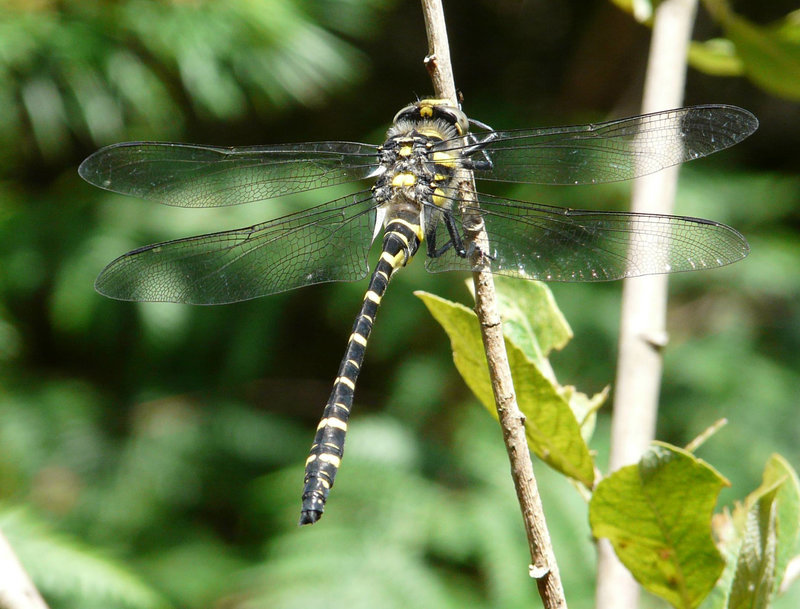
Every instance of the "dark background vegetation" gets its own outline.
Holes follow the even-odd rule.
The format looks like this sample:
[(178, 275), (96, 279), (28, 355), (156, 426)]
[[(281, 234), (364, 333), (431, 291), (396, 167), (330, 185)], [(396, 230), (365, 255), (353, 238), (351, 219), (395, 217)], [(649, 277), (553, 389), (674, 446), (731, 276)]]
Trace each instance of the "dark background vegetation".
[[(273, 216), (270, 202), (217, 210), (177, 209), (111, 195), (82, 183), (75, 170), (82, 159), (103, 144), (134, 139), (237, 145), (332, 139), (380, 142), (394, 112), (431, 88), (421, 62), (427, 48), (419, 3), (395, 0), (126, 1), (15, 1), (0, 7), (0, 524), (53, 608), (166, 607), (528, 607), (539, 603), (527, 574), (524, 537), (497, 428), (454, 372), (447, 339), (411, 292), (421, 288), (469, 303), (462, 274), (426, 275), (419, 260), (397, 276), (384, 303), (359, 384), (347, 455), (324, 519), (315, 527), (296, 528), (303, 464), (365, 284), (325, 285), (223, 307), (120, 303), (102, 298), (91, 289), (94, 276), (113, 257), (146, 243), (254, 223)], [(730, 103), (747, 107), (762, 121), (758, 133), (732, 150), (684, 168), (677, 211), (734, 225), (751, 241), (752, 255), (731, 268), (673, 278), (659, 439), (683, 445), (721, 416), (731, 422), (699, 451), (733, 483), (720, 502), (728, 506), (758, 485), (764, 461), (775, 450), (800, 465), (797, 412), (800, 383), (800, 177), (798, 104), (774, 98), (743, 79), (716, 78), (691, 71), (685, 103)], [(456, 80), (468, 113), (498, 128), (565, 124), (636, 114), (650, 32), (606, 1), (451, 0), (446, 7)], [(613, 382), (620, 284), (552, 286), (577, 338), (553, 360), (560, 381), (592, 393)], [(539, 464), (541, 487), (571, 607), (592, 605), (594, 557), (583, 502), (572, 487)], [(629, 185), (583, 188), (505, 188), (513, 197), (577, 207), (624, 210)], [(780, 18), (795, 5), (740, 1), (734, 7), (759, 24)], [(695, 33), (700, 40), (720, 34), (701, 8)], [(592, 446), (606, 453), (607, 408)], [(334, 189), (296, 198), (302, 205), (344, 193)]]

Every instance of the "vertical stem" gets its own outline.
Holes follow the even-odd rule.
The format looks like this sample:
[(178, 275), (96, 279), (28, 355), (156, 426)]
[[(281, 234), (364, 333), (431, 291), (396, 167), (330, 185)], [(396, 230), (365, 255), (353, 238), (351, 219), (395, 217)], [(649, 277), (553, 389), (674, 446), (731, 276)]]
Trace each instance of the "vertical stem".
[[(667, 341), (666, 325), (667, 275), (656, 275), (625, 280), (623, 288), (619, 352), (611, 438), (610, 472), (637, 461), (654, 437), (662, 368), (661, 352)], [(686, 72), (686, 58), (698, 0), (665, 0), (656, 8), (641, 111), (646, 113), (682, 106)], [(598, 580), (596, 602), (597, 609), (633, 609), (638, 605), (639, 588), (628, 572), (619, 562), (607, 540), (601, 540), (599, 546)], [(633, 211), (668, 214), (673, 210), (679, 168), (673, 167), (634, 182), (632, 204)]]
[[(480, 218), (472, 218), (474, 225), (464, 227), (477, 250), (472, 264), (479, 269), (473, 273), (476, 298), (476, 311), (479, 321), (497, 409), (511, 467), (511, 471), (522, 513), (531, 555), (530, 575), (535, 578), (545, 609), (566, 609), (567, 605), (546, 523), (525, 434), (524, 417), (517, 406), (496, 299), (492, 276), (482, 252), (488, 251), (488, 238)], [(454, 82), (441, 0), (422, 0), (430, 50), (425, 63), (431, 75), (436, 96), (456, 102)], [(473, 175), (466, 171), (459, 184), (460, 199), (471, 206), (477, 206)]]
[(422, 0), (422, 7), (428, 42), (429, 52), (425, 59), (425, 65), (431, 77), (435, 93), (437, 97), (449, 99), (453, 105), (457, 105), (457, 98), (446, 27), (442, 5), (440, 0), (428, 1)]

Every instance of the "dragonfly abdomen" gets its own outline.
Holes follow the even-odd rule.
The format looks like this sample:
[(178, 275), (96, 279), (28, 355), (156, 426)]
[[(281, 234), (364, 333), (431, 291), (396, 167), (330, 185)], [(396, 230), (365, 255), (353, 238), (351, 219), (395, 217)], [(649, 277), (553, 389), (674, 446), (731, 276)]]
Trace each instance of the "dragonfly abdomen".
[(350, 413), (353, 403), (356, 382), (364, 359), (367, 344), (379, 306), (394, 272), (406, 264), (419, 248), (423, 235), (418, 212), (408, 209), (399, 210), (386, 224), (381, 255), (373, 272), (359, 312), (357, 316), (329, 398), (322, 415), (306, 465), (300, 524), (313, 524), (321, 517), (327, 497), (341, 462)]

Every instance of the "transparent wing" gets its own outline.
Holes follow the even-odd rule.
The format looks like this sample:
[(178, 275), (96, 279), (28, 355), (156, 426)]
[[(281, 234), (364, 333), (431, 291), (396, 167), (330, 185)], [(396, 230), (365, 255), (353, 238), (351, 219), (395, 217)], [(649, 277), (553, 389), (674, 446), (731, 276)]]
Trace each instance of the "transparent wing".
[[(492, 273), (545, 281), (581, 282), (613, 280), (637, 276), (714, 268), (733, 263), (747, 256), (750, 248), (743, 236), (735, 230), (720, 223), (688, 217), (618, 212), (595, 212), (569, 209), (480, 195), (480, 208), (469, 208), (483, 218), (489, 238)], [(427, 259), (426, 268), (432, 272), (451, 270), (472, 270), (469, 261), (458, 257), (451, 247), (440, 257)], [(447, 242), (446, 230), (440, 226), (437, 241), (442, 244)], [(454, 209), (458, 226), (463, 221), (461, 212)]]
[(368, 190), (325, 203), (314, 208), (246, 228), (215, 233), (146, 246), (128, 253), (111, 262), (98, 276), (95, 287), (102, 295), (121, 300), (174, 302), (196, 304), (221, 304), (241, 301), (317, 283), (360, 279), (368, 273), (367, 257), (376, 220), (376, 204)]
[[(493, 169), (474, 171), (477, 178), (491, 180), (545, 184), (585, 184), (621, 181), (653, 173), (667, 167), (708, 155), (736, 144), (754, 132), (759, 122), (750, 112), (734, 106), (720, 105), (688, 107), (595, 124), (555, 128), (496, 132), (495, 139), (485, 144), (485, 153), (493, 164)], [(448, 149), (463, 148), (462, 142), (449, 141), (443, 145)], [(481, 159), (481, 151), (476, 151), (471, 158)]]
[(238, 148), (226, 148), (172, 143), (131, 142), (107, 146), (83, 160), (78, 173), (91, 184), (115, 192), (182, 207), (213, 207), (241, 204), (357, 180), (367, 177), (377, 164), (377, 147), (365, 144), (346, 142), (321, 142)]

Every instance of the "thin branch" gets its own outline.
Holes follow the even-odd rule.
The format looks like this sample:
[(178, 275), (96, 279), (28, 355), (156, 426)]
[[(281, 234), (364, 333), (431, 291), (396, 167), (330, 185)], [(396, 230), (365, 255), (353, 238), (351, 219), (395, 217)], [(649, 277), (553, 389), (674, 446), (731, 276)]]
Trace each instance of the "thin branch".
[[(668, 340), (666, 326), (667, 275), (658, 275), (625, 280), (623, 289), (619, 351), (611, 437), (610, 472), (637, 461), (654, 437), (662, 368), (661, 352)], [(646, 113), (682, 106), (685, 81), (687, 52), (698, 0), (665, 0), (656, 8), (641, 111)], [(599, 547), (598, 578), (596, 605), (598, 609), (633, 609), (638, 605), (639, 588), (628, 572), (616, 558), (607, 540), (601, 540)], [(633, 211), (667, 214), (673, 211), (678, 172), (677, 166), (634, 182), (632, 205)]]
[[(487, 234), (480, 218), (473, 218), (474, 222), (465, 222), (465, 229), (476, 250), (473, 262), (478, 271), (473, 273), (476, 298), (476, 311), (480, 324), (498, 414), (511, 466), (511, 472), (523, 516), (531, 556), (530, 575), (535, 578), (545, 609), (566, 609), (567, 605), (546, 523), (525, 434), (524, 417), (517, 405), (496, 300), (493, 279), (486, 263), (487, 259), (481, 252), (489, 252)], [(426, 66), (430, 72), (437, 97), (449, 99), (456, 104), (455, 87), (450, 60), (443, 10), (440, 0), (422, 0), (429, 43), (429, 54), (426, 60)], [(477, 205), (473, 177), (469, 171), (459, 183), (459, 197), (463, 203), (473, 207)]]
[(0, 532), (0, 609), (49, 609), (17, 558), (4, 536)]
[(727, 418), (720, 418), (685, 446), (685, 450), (691, 453), (695, 452), (711, 437), (719, 431), (723, 426), (727, 425), (728, 421)]

